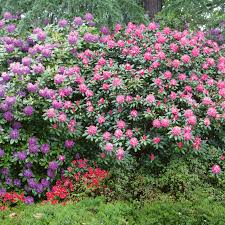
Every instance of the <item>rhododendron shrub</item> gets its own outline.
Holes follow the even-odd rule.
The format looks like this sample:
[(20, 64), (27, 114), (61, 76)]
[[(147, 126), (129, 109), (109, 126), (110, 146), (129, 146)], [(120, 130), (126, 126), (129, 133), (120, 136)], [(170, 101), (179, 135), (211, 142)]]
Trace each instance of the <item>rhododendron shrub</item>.
[[(160, 29), (156, 23), (136, 25), (129, 23), (125, 28), (118, 24), (110, 35), (91, 27), (82, 20), (79, 24), (75, 22), (55, 25), (49, 25), (42, 29), (38, 28), (28, 32), (26, 37), (20, 37), (26, 48), (17, 47), (17, 39), (13, 36), (14, 32), (8, 31), (4, 24), (1, 28), (5, 32), (1, 42), (1, 48), (10, 60), (6, 60), (4, 70), (1, 74), (0, 97), (0, 133), (0, 156), (1, 180), (3, 185), (11, 188), (16, 186), (22, 187), (28, 192), (39, 196), (48, 189), (50, 184), (60, 173), (61, 168), (73, 159), (78, 152), (99, 157), (112, 163), (125, 161), (140, 154), (151, 163), (158, 160), (168, 160), (177, 154), (185, 154), (189, 156), (207, 155), (207, 147), (213, 144), (218, 150), (218, 155), (222, 155), (224, 147), (225, 93), (225, 62), (224, 51), (214, 42), (205, 38), (203, 32), (191, 33), (187, 30), (180, 32), (168, 28)], [(219, 158), (214, 164), (220, 164), (222, 171), (224, 167)], [(85, 143), (86, 148), (80, 149), (79, 143)], [(9, 44), (13, 47), (9, 54), (7, 48)]]
[[(32, 31), (25, 37), (19, 37), (16, 29), (12, 31), (7, 30), (8, 24), (19, 22), (15, 18), (11, 18), (1, 20), (3, 25), (0, 26), (1, 38), (0, 46), (2, 57), (0, 62), (0, 66), (2, 71), (0, 79), (0, 182), (0, 190), (5, 192), (5, 188), (10, 189), (22, 189), (27, 193), (39, 197), (45, 193), (49, 188), (53, 180), (60, 175), (63, 164), (72, 160), (80, 149), (77, 139), (75, 148), (74, 136), (67, 132), (67, 127), (64, 127), (65, 123), (65, 114), (60, 115), (61, 127), (56, 129), (56, 124), (52, 126), (51, 121), (44, 120), (44, 114), (47, 110), (51, 116), (53, 112), (49, 109), (52, 105), (51, 100), (58, 88), (57, 78), (54, 79), (55, 74), (61, 69), (60, 65), (64, 65), (62, 59), (65, 60), (65, 65), (74, 65), (73, 60), (75, 56), (75, 45), (77, 41), (79, 28), (81, 35), (88, 30), (95, 32), (95, 28), (87, 27), (84, 20), (79, 26), (75, 23), (71, 25), (71, 32), (68, 27), (64, 29), (60, 24), (53, 27), (49, 26), (44, 30), (37, 28)], [(74, 127), (76, 120), (72, 120), (68, 126)], [(96, 35), (88, 33), (87, 37), (92, 39)], [(66, 108), (70, 109), (70, 104), (68, 100)], [(11, 48), (10, 52), (8, 49), (9, 44)], [(79, 138), (81, 134), (75, 136)], [(58, 105), (53, 107), (59, 107), (60, 103)], [(61, 133), (64, 129), (64, 135)], [(92, 145), (89, 149), (93, 149)], [(62, 53), (61, 48), (64, 49)]]

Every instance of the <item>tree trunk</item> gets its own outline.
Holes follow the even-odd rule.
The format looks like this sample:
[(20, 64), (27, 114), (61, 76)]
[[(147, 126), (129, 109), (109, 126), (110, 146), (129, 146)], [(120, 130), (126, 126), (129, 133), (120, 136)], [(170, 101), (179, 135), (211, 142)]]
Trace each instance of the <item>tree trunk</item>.
[(144, 7), (146, 11), (146, 12), (149, 16), (150, 18), (154, 18), (155, 14), (159, 12), (159, 10), (160, 12), (162, 8), (162, 4), (163, 0), (145, 0), (144, 3)]

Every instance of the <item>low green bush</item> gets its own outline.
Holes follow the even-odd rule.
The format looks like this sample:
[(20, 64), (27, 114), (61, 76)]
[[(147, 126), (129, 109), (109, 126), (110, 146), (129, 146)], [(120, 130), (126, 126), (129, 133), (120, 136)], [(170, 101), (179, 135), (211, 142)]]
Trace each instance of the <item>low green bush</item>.
[(171, 162), (164, 170), (162, 174), (158, 180), (157, 178), (157, 184), (158, 186), (163, 192), (170, 193), (176, 197), (178, 197), (181, 195), (188, 195), (191, 191), (197, 187), (197, 186), (202, 185), (202, 183), (197, 174), (191, 172), (188, 166), (185, 162), (179, 159)]

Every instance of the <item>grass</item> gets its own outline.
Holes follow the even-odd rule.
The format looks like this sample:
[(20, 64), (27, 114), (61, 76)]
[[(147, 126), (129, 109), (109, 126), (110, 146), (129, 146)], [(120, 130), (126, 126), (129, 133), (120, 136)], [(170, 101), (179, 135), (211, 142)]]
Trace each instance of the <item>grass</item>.
[(77, 203), (68, 203), (66, 206), (45, 204), (45, 205), (38, 204), (30, 206), (21, 205), (2, 212), (0, 212), (0, 224), (3, 225), (154, 225), (225, 225), (225, 208), (222, 204), (206, 199), (200, 199), (193, 201), (183, 200), (175, 201), (168, 197), (165, 197), (160, 200), (156, 200), (151, 202), (146, 202), (142, 204), (122, 201), (107, 203), (104, 198), (99, 197), (94, 199), (90, 198), (85, 199)]

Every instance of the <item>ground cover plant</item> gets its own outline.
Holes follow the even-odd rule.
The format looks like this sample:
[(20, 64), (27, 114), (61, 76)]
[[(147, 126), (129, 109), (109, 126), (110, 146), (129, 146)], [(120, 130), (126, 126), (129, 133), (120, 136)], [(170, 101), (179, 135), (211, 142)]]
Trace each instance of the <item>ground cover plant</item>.
[[(82, 17), (75, 17), (73, 21), (62, 19), (55, 24), (49, 24), (42, 28), (29, 29), (21, 34), (16, 27), (20, 20), (7, 11), (0, 23), (1, 40), (0, 45), (0, 167), (0, 192), (2, 209), (15, 202), (13, 192), (17, 193), (22, 203), (31, 204), (40, 199), (46, 199), (54, 204), (72, 196), (77, 200), (87, 196), (105, 195), (109, 199), (123, 198), (127, 200), (134, 199), (139, 201), (149, 194), (144, 186), (142, 190), (132, 191), (127, 187), (148, 183), (150, 187), (164, 193), (170, 193), (178, 199), (183, 195), (187, 198), (197, 182), (203, 185), (208, 184), (218, 189), (219, 194), (214, 194), (212, 198), (222, 198), (221, 190), (224, 184), (225, 82), (225, 62), (224, 49), (215, 42), (206, 38), (204, 33), (200, 31), (193, 33), (187, 30), (180, 32), (166, 27), (161, 29), (157, 23), (152, 22), (147, 25), (130, 23), (126, 26), (117, 24), (112, 32), (107, 27), (97, 28), (92, 14), (88, 13)], [(134, 171), (138, 168), (146, 171), (154, 177), (147, 180), (141, 178), (137, 182), (129, 183), (130, 177), (122, 175), (127, 171)], [(91, 164), (77, 169), (75, 162), (86, 162), (86, 157)], [(7, 196), (13, 201), (9, 203), (4, 200)], [(134, 179), (139, 176), (134, 173), (130, 176)], [(189, 172), (195, 174), (189, 177)]]

